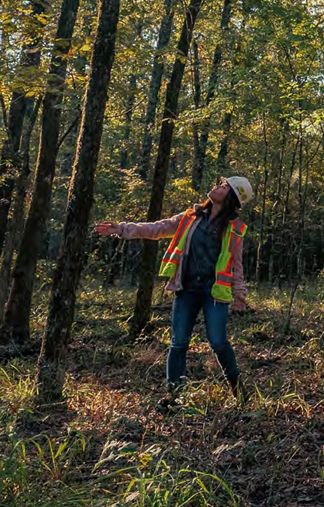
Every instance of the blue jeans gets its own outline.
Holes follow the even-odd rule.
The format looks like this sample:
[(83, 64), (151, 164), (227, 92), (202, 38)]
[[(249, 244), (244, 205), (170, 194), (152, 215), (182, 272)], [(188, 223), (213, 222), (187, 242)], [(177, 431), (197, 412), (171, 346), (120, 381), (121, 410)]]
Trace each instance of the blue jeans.
[(211, 294), (211, 286), (209, 284), (198, 288), (188, 289), (177, 292), (173, 303), (172, 316), (172, 330), (171, 343), (167, 363), (167, 381), (170, 388), (179, 382), (181, 377), (185, 375), (186, 363), (186, 356), (190, 341), (193, 328), (199, 311), (203, 309), (208, 341), (212, 349), (215, 353), (226, 378), (230, 382), (236, 382), (239, 375), (239, 369), (237, 365), (233, 349), (227, 338), (227, 330), (228, 304), (216, 302)]

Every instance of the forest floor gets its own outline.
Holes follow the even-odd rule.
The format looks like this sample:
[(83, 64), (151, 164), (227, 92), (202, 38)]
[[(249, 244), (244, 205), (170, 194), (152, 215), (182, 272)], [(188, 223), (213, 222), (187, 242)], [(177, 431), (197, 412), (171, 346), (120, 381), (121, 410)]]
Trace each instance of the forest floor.
[[(284, 290), (260, 291), (250, 290), (249, 301), (254, 310), (243, 316), (230, 316), (229, 335), (248, 388), (252, 393), (252, 399), (246, 404), (236, 402), (221, 377), (219, 368), (206, 342), (202, 316), (197, 323), (188, 356), (188, 383), (179, 397), (179, 406), (166, 414), (158, 413), (156, 406), (164, 391), (165, 366), (169, 342), (171, 299), (157, 287), (154, 296), (154, 311), (151, 323), (135, 345), (127, 343), (127, 321), (130, 317), (135, 295), (133, 290), (113, 288), (106, 291), (85, 286), (81, 289), (68, 359), (68, 370), (63, 403), (38, 408), (34, 403), (33, 380), (37, 355), (2, 362), (0, 373), (0, 507), (119, 506), (160, 507), (164, 506), (315, 507), (324, 506), (324, 410), (324, 324), (323, 291), (310, 286), (298, 290), (292, 314), (290, 332), (284, 332), (290, 293)], [(33, 340), (40, 339), (44, 325), (48, 293), (43, 289), (36, 297), (33, 314)]]

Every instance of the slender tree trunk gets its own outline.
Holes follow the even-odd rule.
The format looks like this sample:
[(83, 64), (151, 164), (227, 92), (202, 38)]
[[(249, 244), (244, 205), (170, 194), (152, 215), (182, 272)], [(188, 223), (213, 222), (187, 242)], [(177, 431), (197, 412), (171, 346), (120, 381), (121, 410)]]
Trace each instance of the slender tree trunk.
[(13, 256), (14, 252), (18, 249), (24, 225), (24, 209), (28, 178), (30, 173), (29, 164), (29, 154), (31, 137), (41, 103), (42, 97), (40, 96), (36, 102), (35, 107), (28, 113), (27, 111), (28, 124), (24, 131), (22, 136), (20, 149), (21, 157), (21, 169), (16, 182), (16, 186), (15, 197), (13, 207), (12, 219), (5, 238), (4, 249), (0, 272), (0, 321), (2, 324), (5, 303), (7, 300), (11, 278), (11, 269)]
[(278, 237), (278, 222), (280, 211), (282, 208), (281, 204), (282, 200), (281, 192), (282, 188), (283, 164), (286, 145), (286, 132), (285, 134), (286, 125), (284, 121), (281, 126), (281, 146), (279, 155), (275, 157), (275, 161), (273, 169), (275, 174), (278, 173), (277, 182), (277, 187), (272, 211), (271, 226), (269, 233), (270, 245), (269, 262), (268, 281), (271, 286), (274, 278), (277, 273), (275, 274), (277, 257)]
[[(126, 169), (128, 165), (129, 148), (131, 131), (131, 125), (136, 94), (137, 84), (137, 76), (135, 72), (130, 74), (129, 83), (129, 94), (126, 106), (125, 121), (125, 127), (123, 139), (123, 143), (122, 147), (120, 151), (120, 169)], [(142, 31), (143, 25), (143, 21), (142, 19), (137, 23), (136, 32), (136, 40), (140, 37)], [(133, 62), (133, 66), (135, 65)]]
[[(310, 177), (309, 171), (311, 160), (315, 157), (320, 146), (323, 138), (320, 141), (312, 157), (307, 157), (305, 164), (306, 170), (304, 188), (303, 187), (303, 168), (304, 164), (303, 155), (304, 141), (303, 134), (302, 115), (300, 112), (299, 143), (299, 186), (298, 190), (299, 198), (299, 233), (297, 253), (297, 270), (295, 282), (291, 292), (290, 302), (285, 323), (285, 330), (287, 333), (290, 329), (292, 309), (296, 292), (301, 281), (303, 274), (304, 267), (303, 260), (304, 239), (305, 227), (305, 218), (306, 204), (308, 196), (309, 177)], [(298, 107), (301, 109), (301, 102)]]
[[(194, 158), (192, 168), (192, 185), (193, 189), (198, 190), (202, 177), (200, 173), (201, 166), (200, 155), (199, 131), (197, 123), (193, 122)], [(199, 63), (199, 50), (198, 45), (196, 40), (194, 40), (193, 43), (194, 60), (193, 67), (194, 74), (193, 78), (194, 96), (194, 100), (195, 110), (198, 110), (200, 106), (201, 94), (200, 78)]]
[(14, 188), (15, 170), (18, 166), (18, 155), (20, 140), (26, 108), (26, 100), (23, 91), (13, 93), (9, 111), (8, 134), (8, 139), (6, 139), (3, 146), (1, 155), (0, 172), (2, 179), (0, 186), (0, 253), (2, 251), (7, 225), (9, 211), (11, 203), (12, 193)]
[(150, 160), (153, 138), (152, 132), (155, 122), (156, 110), (158, 101), (158, 97), (161, 85), (164, 68), (164, 63), (163, 50), (168, 46), (172, 29), (173, 16), (174, 16), (173, 0), (164, 0), (164, 5), (165, 13), (161, 24), (153, 67), (152, 75), (150, 84), (144, 131), (144, 135), (142, 147), (140, 161), (138, 168), (139, 173), (143, 179), (146, 179), (150, 166)]
[(78, 285), (84, 257), (84, 250), (91, 207), (93, 202), (93, 184), (99, 153), (107, 94), (114, 57), (116, 35), (119, 12), (119, 0), (100, 0), (98, 8), (98, 26), (91, 63), (90, 77), (85, 97), (78, 147), (73, 169), (73, 174), (71, 182), (64, 233), (64, 240), (54, 277), (53, 286), (46, 329), (38, 365), (37, 381), (41, 397), (47, 400), (61, 397), (64, 379), (67, 350), (74, 313), (76, 290)]
[[(304, 239), (305, 205), (303, 195), (303, 154), (304, 144), (303, 133), (302, 116), (300, 113), (300, 120), (299, 136), (300, 140), (299, 147), (298, 174), (298, 190), (299, 212), (299, 230), (297, 262), (297, 277), (299, 281), (302, 279), (303, 273), (303, 255)], [(307, 190), (307, 181), (305, 186)], [(299, 107), (301, 110), (301, 103)], [(305, 197), (307, 194), (306, 190)]]
[(292, 156), (292, 159), (288, 178), (286, 195), (284, 209), (282, 220), (283, 230), (284, 231), (287, 218), (290, 212), (289, 209), (289, 203), (292, 178), (295, 168), (297, 154), (300, 141), (299, 136), (298, 137), (295, 144)]
[(265, 219), (266, 205), (267, 186), (268, 180), (268, 171), (267, 167), (268, 153), (268, 144), (266, 132), (266, 126), (265, 119), (263, 116), (263, 133), (265, 149), (264, 150), (264, 180), (262, 202), (262, 208), (261, 219), (260, 232), (258, 246), (257, 250), (256, 269), (256, 281), (258, 285), (260, 283), (261, 275), (262, 254), (262, 250), (264, 238)]
[(129, 95), (126, 108), (127, 107), (125, 115), (125, 127), (123, 139), (123, 145), (120, 151), (120, 169), (126, 169), (128, 164), (129, 146), (130, 137), (131, 131), (131, 124), (136, 93), (137, 82), (137, 78), (135, 74), (131, 74), (129, 81)]
[(229, 136), (232, 118), (232, 113), (228, 112), (225, 116), (223, 123), (223, 136), (217, 158), (216, 162), (217, 176), (225, 173), (227, 168), (226, 157), (227, 159), (228, 150)]
[[(26, 98), (24, 89), (20, 88), (13, 92), (9, 110), (8, 131), (8, 137), (2, 146), (0, 164), (0, 178), (2, 175), (0, 186), (0, 253), (1, 255), (7, 225), (9, 212), (17, 169), (20, 165), (19, 156), (19, 150), (25, 114), (29, 103), (34, 101), (30, 98)], [(35, 68), (39, 66), (41, 54), (39, 49), (37, 49), (40, 43), (39, 37), (31, 33), (32, 42), (24, 46), (22, 52), (20, 67), (26, 71), (26, 67)], [(32, 6), (32, 15), (35, 19), (32, 21), (37, 25), (37, 17), (44, 12), (46, 8), (47, 0), (41, 2), (35, 1), (31, 2)], [(18, 75), (20, 71), (18, 68)]]
[[(174, 125), (177, 115), (178, 102), (183, 74), (195, 23), (197, 17), (202, 4), (202, 0), (192, 0), (187, 11), (185, 20), (178, 45), (177, 52), (181, 56), (176, 59), (170, 81), (167, 88), (166, 98), (161, 131), (158, 153), (155, 167), (151, 197), (147, 218), (148, 221), (154, 221), (159, 219), (161, 215), (164, 192), (168, 170)], [(130, 337), (135, 338), (148, 321), (150, 317), (151, 301), (154, 283), (155, 267), (158, 248), (158, 242), (148, 240), (144, 240), (141, 275), (135, 308), (130, 330)]]
[[(214, 97), (219, 75), (219, 71), (223, 56), (223, 41), (217, 44), (215, 49), (211, 73), (208, 84), (208, 88), (206, 102), (206, 106), (208, 107)], [(196, 182), (196, 188), (200, 187), (205, 167), (206, 154), (209, 136), (211, 117), (208, 117), (204, 123), (200, 138), (200, 149), (199, 160), (200, 166), (197, 172), (199, 176), (200, 180)], [(231, 17), (231, 10), (232, 0), (224, 0), (220, 28), (223, 32), (228, 30)]]
[[(298, 190), (299, 214), (297, 240), (297, 270), (295, 274), (295, 280), (290, 295), (290, 299), (284, 329), (287, 334), (290, 331), (292, 310), (296, 294), (302, 277), (302, 256), (303, 246), (304, 224), (304, 214), (305, 210), (303, 200), (303, 189), (302, 185), (303, 167), (303, 138), (302, 117), (300, 113), (299, 118), (299, 128), (298, 137), (299, 141), (298, 162)], [(307, 180), (306, 187), (305, 198), (307, 194)], [(299, 104), (299, 108), (301, 109), (301, 104)]]
[(40, 145), (36, 170), (35, 183), (31, 204), (26, 222), (20, 247), (13, 273), (13, 282), (5, 314), (5, 324), (2, 330), (2, 335), (15, 341), (22, 343), (29, 338), (29, 319), (34, 279), (38, 255), (43, 238), (46, 222), (49, 214), (52, 185), (54, 175), (58, 144), (63, 91), (67, 65), (67, 55), (71, 46), (71, 40), (79, 4), (79, 0), (63, 0), (57, 32), (54, 43), (53, 52), (48, 81), (48, 87), (44, 98), (42, 120), (42, 129)]

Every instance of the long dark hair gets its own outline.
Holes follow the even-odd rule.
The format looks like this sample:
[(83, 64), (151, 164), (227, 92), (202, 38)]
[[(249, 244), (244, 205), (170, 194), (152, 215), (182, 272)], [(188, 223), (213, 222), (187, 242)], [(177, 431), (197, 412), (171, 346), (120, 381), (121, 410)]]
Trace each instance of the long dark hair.
[[(226, 195), (219, 213), (210, 223), (210, 228), (212, 233), (215, 234), (218, 240), (222, 240), (222, 239), (226, 232), (229, 222), (237, 218), (238, 216), (238, 209), (240, 208), (240, 204), (236, 195), (231, 186), (229, 191)], [(188, 213), (192, 216), (200, 217), (205, 212), (210, 213), (212, 208), (213, 202), (209, 199), (208, 199), (202, 203), (201, 202), (195, 210), (194, 208)]]

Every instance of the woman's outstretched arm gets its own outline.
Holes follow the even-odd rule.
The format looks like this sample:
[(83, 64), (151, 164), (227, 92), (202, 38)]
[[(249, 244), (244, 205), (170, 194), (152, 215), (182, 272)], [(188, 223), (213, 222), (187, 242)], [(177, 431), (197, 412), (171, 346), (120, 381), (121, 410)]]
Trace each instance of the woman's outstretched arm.
[(172, 237), (175, 233), (183, 215), (183, 212), (170, 218), (154, 222), (132, 223), (134, 222), (122, 222), (118, 223), (111, 221), (107, 221), (96, 224), (93, 230), (101, 235), (117, 235), (125, 239), (132, 239), (139, 238), (156, 240), (164, 238)]

